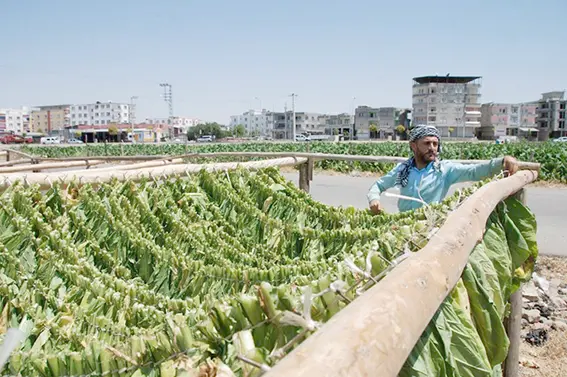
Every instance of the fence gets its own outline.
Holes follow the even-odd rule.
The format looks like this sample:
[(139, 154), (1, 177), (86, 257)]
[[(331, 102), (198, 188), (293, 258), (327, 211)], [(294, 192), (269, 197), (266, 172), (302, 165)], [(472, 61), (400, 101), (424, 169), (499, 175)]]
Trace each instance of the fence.
[[(414, 346), (443, 301), (458, 281), (474, 247), (483, 238), (486, 221), (499, 202), (514, 194), (523, 202), (525, 198), (524, 187), (538, 178), (539, 164), (520, 162), (518, 174), (484, 185), (451, 214), (437, 233), (419, 253), (414, 253), (366, 293), (350, 304), (284, 358), (266, 374), (267, 377), (294, 376), (396, 376)], [(47, 186), (56, 181), (63, 182), (95, 183), (115, 179), (141, 179), (145, 177), (164, 177), (197, 171), (201, 169), (216, 170), (233, 169), (240, 166), (250, 169), (258, 169), (270, 166), (299, 166), (299, 187), (308, 193), (313, 177), (314, 161), (328, 159), (391, 163), (401, 162), (404, 158), (303, 153), (228, 152), (224, 153), (204, 153), (175, 156), (139, 156), (135, 158), (109, 158), (102, 156), (66, 159), (37, 159), (30, 156), (19, 156), (34, 164), (33, 169), (70, 167), (69, 162), (89, 165), (94, 161), (133, 161), (152, 160), (147, 162), (109, 168), (61, 173), (35, 173), (29, 174), (15, 173), (0, 175), (0, 186), (3, 190), (17, 179), (23, 179), (25, 183)], [(505, 377), (518, 376), (521, 308), (521, 288), (511, 296), (511, 312), (507, 322), (507, 330), (510, 341), (509, 353), (505, 365)], [(185, 158), (217, 156), (270, 157), (268, 160), (206, 164), (182, 164)], [(467, 160), (462, 163), (478, 163), (479, 161)], [(58, 164), (54, 160), (66, 162)]]

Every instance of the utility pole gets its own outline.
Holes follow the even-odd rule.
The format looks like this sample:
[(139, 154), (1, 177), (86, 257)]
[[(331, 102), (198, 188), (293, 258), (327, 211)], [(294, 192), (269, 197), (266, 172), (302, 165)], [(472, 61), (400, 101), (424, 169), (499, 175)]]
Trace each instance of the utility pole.
[(130, 111), (129, 117), (130, 125), (130, 131), (132, 134), (132, 140), (135, 141), (134, 133), (135, 115), (135, 105), (134, 101), (139, 98), (136, 96), (132, 96), (130, 99), (130, 107), (129, 105)]
[(285, 138), (287, 141), (288, 135), (288, 122), (287, 105), (287, 101), (284, 105), (284, 109), (285, 125)]
[(172, 90), (172, 86), (168, 83), (160, 83), (159, 85), (164, 88), (164, 96), (163, 94), (164, 101), (168, 103), (169, 112), (168, 121), (168, 125), (169, 127), (168, 132), (170, 140), (173, 139), (173, 111)]
[(292, 97), (292, 139), (295, 143), (296, 139), (296, 124), (295, 105), (295, 97), (298, 95), (294, 93), (293, 92), (290, 96)]

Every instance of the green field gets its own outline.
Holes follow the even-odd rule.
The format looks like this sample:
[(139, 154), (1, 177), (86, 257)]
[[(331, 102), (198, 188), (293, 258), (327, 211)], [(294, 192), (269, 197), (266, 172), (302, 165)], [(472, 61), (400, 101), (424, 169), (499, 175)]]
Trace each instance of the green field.
[[(159, 145), (149, 144), (126, 144), (121, 147), (117, 144), (55, 147), (23, 147), (21, 151), (47, 157), (85, 156), (122, 155), (178, 155), (186, 152), (255, 151), (278, 152), (304, 152), (308, 151), (321, 153), (384, 156), (409, 156), (409, 148), (407, 143), (336, 143), (314, 142), (310, 143), (246, 143), (242, 144), (220, 143), (202, 145), (164, 144)], [(441, 158), (446, 159), (487, 159), (509, 155), (526, 162), (537, 162), (542, 165), (540, 179), (548, 181), (567, 182), (567, 143), (518, 143), (500, 144), (474, 143), (444, 143)], [(392, 164), (335, 161), (319, 161), (316, 167), (344, 172), (348, 172), (353, 170), (377, 172), (382, 173), (392, 168)], [(234, 158), (217, 158), (216, 161), (223, 161), (234, 160)]]

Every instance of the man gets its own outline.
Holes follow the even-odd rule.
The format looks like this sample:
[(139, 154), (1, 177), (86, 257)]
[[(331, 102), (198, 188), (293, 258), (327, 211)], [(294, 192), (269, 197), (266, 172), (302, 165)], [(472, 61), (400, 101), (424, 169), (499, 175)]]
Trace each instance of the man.
[(468, 165), (438, 160), (438, 156), (441, 149), (439, 132), (434, 126), (426, 125), (418, 125), (410, 131), (410, 147), (414, 156), (404, 162), (399, 164), (387, 174), (376, 181), (369, 190), (367, 196), (372, 213), (377, 214), (384, 210), (380, 202), (380, 194), (395, 186), (399, 186), (401, 195), (413, 198), (417, 200), (399, 199), (398, 204), (399, 211), (407, 211), (421, 207), (425, 203), (439, 202), (444, 199), (451, 185), (461, 182), (472, 181), (478, 181), (495, 175), (506, 169), (510, 175), (517, 173), (518, 168), (517, 161), (513, 157), (495, 158), (486, 163)]

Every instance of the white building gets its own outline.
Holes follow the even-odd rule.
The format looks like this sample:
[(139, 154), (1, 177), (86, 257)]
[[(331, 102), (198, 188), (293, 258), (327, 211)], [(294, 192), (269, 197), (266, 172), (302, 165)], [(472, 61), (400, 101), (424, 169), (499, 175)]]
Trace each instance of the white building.
[[(178, 129), (180, 133), (186, 133), (189, 128), (205, 123), (204, 121), (198, 118), (184, 117), (173, 117), (173, 127)], [(149, 124), (164, 125), (168, 125), (168, 118), (147, 118), (145, 123)]]
[(429, 76), (417, 77), (413, 79), (413, 119), (414, 125), (421, 124), (431, 124), (438, 128), (443, 138), (448, 136), (462, 138), (473, 138), (481, 124), (481, 105), (480, 101), (481, 76), (448, 76)]
[(0, 131), (9, 132), (20, 134), (27, 132), (31, 132), (30, 125), (30, 111), (27, 107), (23, 107), (19, 109), (11, 108), (4, 109), (0, 109)]
[(245, 127), (247, 135), (272, 136), (273, 125), (274, 121), (271, 113), (264, 109), (260, 111), (256, 110), (250, 110), (240, 115), (235, 115), (230, 117), (229, 127), (232, 129), (238, 125), (242, 125)]
[(121, 124), (130, 123), (130, 117), (129, 104), (121, 103), (115, 103), (108, 101), (110, 102), (97, 102), (93, 104), (72, 105), (70, 109), (70, 122), (71, 126), (84, 125), (106, 125), (114, 123)]

